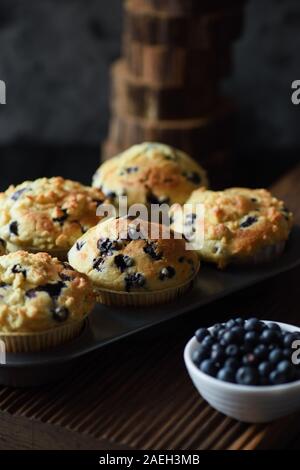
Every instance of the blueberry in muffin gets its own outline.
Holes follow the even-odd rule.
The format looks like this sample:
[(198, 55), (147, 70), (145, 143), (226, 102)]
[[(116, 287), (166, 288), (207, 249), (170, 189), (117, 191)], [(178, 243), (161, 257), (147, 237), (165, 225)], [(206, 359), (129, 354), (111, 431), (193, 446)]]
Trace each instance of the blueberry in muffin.
[(169, 146), (157, 143), (144, 143), (132, 147), (126, 151), (102, 164), (94, 176), (93, 186), (102, 190), (106, 196), (110, 198), (117, 204), (117, 197), (126, 195), (128, 199), (128, 205), (137, 204), (143, 204), (148, 205), (165, 203), (171, 205), (177, 203), (183, 204), (194, 190), (199, 187), (208, 185), (206, 174), (202, 167), (186, 154)]
[(74, 337), (80, 332), (85, 318), (91, 311), (95, 303), (95, 299), (92, 285), (86, 275), (77, 272), (66, 263), (62, 262), (46, 253), (33, 254), (23, 251), (19, 251), (0, 257), (0, 339), (6, 343), (7, 351), (17, 352), (22, 351), (33, 351), (53, 347)]
[[(186, 250), (185, 240), (174, 238), (174, 233), (170, 231), (170, 238), (165, 238), (167, 227), (151, 223), (141, 219), (132, 220), (125, 217), (106, 220), (88, 231), (72, 248), (69, 253), (69, 263), (77, 270), (87, 275), (93, 283), (99, 302), (121, 305), (147, 305), (172, 300), (187, 289), (198, 272), (199, 268), (199, 262), (198, 255), (193, 251)], [(137, 226), (142, 237), (138, 238), (131, 236), (136, 230)], [(154, 228), (158, 236), (153, 236)]]
[(96, 215), (97, 207), (104, 202), (105, 198), (101, 190), (84, 186), (79, 183), (59, 177), (49, 179), (45, 178), (24, 182), (16, 187), (12, 186), (6, 191), (0, 194), (0, 237), (7, 242), (8, 251), (12, 252), (22, 249), (33, 252), (45, 251), (62, 259), (66, 259), (68, 250), (83, 233), (99, 222), (100, 218)]
[(188, 235), (189, 240), (193, 243), (193, 232), (199, 223), (203, 223), (197, 219), (195, 212), (198, 205), (203, 205), (204, 211), (204, 240), (203, 244), (198, 250), (201, 258), (206, 261), (216, 263), (219, 268), (223, 268), (232, 263), (260, 263), (271, 260), (283, 251), (293, 225), (293, 215), (285, 206), (283, 201), (276, 199), (269, 191), (262, 189), (233, 188), (217, 192), (206, 190), (201, 188), (193, 192), (187, 203), (188, 209), (183, 218), (179, 207), (172, 207), (171, 214), (172, 229)]

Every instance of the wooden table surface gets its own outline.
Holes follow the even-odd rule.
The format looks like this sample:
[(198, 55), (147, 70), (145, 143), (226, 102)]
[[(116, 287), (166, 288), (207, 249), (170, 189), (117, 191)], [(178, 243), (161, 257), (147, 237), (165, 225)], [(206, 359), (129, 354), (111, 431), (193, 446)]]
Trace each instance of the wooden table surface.
[[(198, 326), (229, 318), (234, 315), (251, 316), (282, 321), (300, 325), (299, 300), (299, 283), (300, 267), (288, 273), (217, 302), (174, 321), (121, 341), (89, 356), (77, 364), (73, 372), (58, 383), (34, 389), (14, 389), (0, 386), (0, 449), (96, 449), (100, 450), (125, 449), (167, 449), (190, 450), (213, 449), (249, 449), (298, 447), (300, 440), (300, 413), (266, 425), (248, 425), (226, 417), (214, 410), (203, 401), (195, 390), (185, 370), (182, 357), (183, 347)], [(276, 195), (283, 198), (296, 215), (296, 221), (300, 224), (300, 165), (281, 179), (272, 188)]]

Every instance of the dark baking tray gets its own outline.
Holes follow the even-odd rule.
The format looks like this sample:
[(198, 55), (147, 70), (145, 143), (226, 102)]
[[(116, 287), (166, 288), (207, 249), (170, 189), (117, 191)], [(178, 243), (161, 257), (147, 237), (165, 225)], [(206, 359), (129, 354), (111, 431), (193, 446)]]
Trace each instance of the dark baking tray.
[(224, 271), (217, 270), (214, 266), (204, 264), (193, 288), (185, 295), (173, 303), (153, 307), (139, 308), (124, 308), (108, 307), (100, 305), (96, 307), (79, 338), (55, 350), (36, 354), (7, 354), (6, 365), (0, 365), (0, 383), (5, 385), (22, 386), (30, 386), (43, 384), (57, 379), (66, 373), (75, 364), (75, 360), (110, 343), (143, 330), (149, 327), (174, 318), (208, 304), (216, 300), (289, 270), (300, 265), (300, 227), (296, 226), (292, 233), (286, 250), (281, 257), (268, 264), (255, 267), (232, 267)]

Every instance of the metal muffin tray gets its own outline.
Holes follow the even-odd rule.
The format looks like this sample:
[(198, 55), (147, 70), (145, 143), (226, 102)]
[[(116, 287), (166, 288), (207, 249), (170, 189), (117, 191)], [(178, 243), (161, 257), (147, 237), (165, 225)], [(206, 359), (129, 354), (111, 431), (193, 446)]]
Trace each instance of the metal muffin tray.
[(140, 308), (109, 307), (102, 305), (98, 305), (90, 316), (80, 337), (59, 348), (45, 352), (32, 354), (7, 354), (6, 364), (0, 366), (0, 383), (5, 385), (18, 386), (31, 386), (44, 384), (64, 376), (74, 365), (78, 359), (111, 343), (150, 327), (200, 308), (216, 300), (287, 271), (300, 265), (300, 227), (296, 226), (293, 231), (284, 253), (272, 262), (263, 265), (250, 267), (231, 267), (222, 271), (211, 265), (203, 265), (192, 289), (175, 302), (159, 306)]

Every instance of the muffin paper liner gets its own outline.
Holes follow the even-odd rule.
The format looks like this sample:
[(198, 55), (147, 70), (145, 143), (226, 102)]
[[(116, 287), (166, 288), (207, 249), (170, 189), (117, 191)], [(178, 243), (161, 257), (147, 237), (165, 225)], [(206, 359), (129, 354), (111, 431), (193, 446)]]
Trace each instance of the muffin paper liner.
[(70, 322), (60, 326), (41, 332), (19, 333), (0, 333), (0, 340), (5, 343), (6, 352), (11, 353), (26, 353), (42, 351), (54, 348), (67, 342), (76, 337), (80, 334), (84, 327), (85, 319), (81, 319), (83, 320)]
[(194, 277), (183, 284), (179, 286), (166, 289), (160, 291), (144, 292), (120, 292), (97, 288), (95, 290), (97, 298), (97, 302), (110, 306), (119, 306), (123, 307), (132, 306), (130, 307), (149, 306), (159, 304), (167, 303), (175, 300), (192, 287), (195, 278), (198, 273), (196, 273)]
[(246, 258), (239, 260), (236, 259), (235, 262), (237, 264), (249, 264), (256, 265), (270, 262), (271, 261), (282, 254), (285, 249), (286, 245), (286, 241), (282, 241), (277, 243), (276, 244), (264, 247), (257, 252), (247, 258)]

